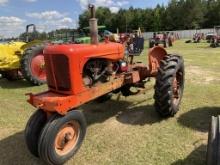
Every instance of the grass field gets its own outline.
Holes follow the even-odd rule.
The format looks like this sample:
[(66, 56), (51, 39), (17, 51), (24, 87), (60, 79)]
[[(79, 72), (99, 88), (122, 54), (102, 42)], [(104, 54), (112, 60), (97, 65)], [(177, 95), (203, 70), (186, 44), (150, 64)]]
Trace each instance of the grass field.
[[(67, 163), (69, 165), (75, 164), (86, 165), (103, 165), (114, 164), (123, 165), (121, 164), (132, 165), (140, 164), (147, 165), (204, 165), (205, 163), (208, 129), (211, 116), (220, 114), (220, 52), (219, 48), (215, 49), (209, 48), (207, 43), (195, 44), (186, 44), (181, 40), (176, 42), (174, 47), (168, 49), (168, 53), (175, 53), (183, 55), (185, 60), (186, 72), (185, 92), (180, 111), (174, 118), (164, 120), (160, 118), (153, 108), (153, 89), (143, 95), (134, 96), (126, 98), (116, 95), (111, 101), (101, 104), (90, 103), (82, 107), (86, 116), (88, 124), (87, 136), (81, 148), (74, 158)], [(42, 164), (42, 162), (30, 155), (25, 145), (23, 131), (27, 121), (33, 112), (34, 108), (27, 104), (25, 93), (43, 91), (47, 87), (31, 87), (26, 81), (9, 82), (1, 78), (0, 83), (0, 164), (9, 165), (35, 165)], [(144, 53), (139, 60), (144, 61), (147, 59)], [(154, 79), (149, 84), (149, 88), (154, 86)]]

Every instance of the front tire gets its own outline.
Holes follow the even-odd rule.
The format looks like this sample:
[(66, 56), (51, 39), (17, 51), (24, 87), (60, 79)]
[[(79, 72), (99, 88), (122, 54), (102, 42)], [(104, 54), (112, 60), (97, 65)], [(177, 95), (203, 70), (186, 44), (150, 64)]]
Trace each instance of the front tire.
[(44, 45), (36, 45), (31, 47), (26, 50), (25, 51), (21, 61), (21, 70), (24, 77), (24, 78), (32, 84), (34, 85), (38, 85), (38, 86), (46, 83), (46, 75), (44, 58), (43, 53)]
[(86, 132), (86, 122), (83, 114), (79, 111), (77, 111), (73, 110), (64, 116), (61, 116), (57, 114), (54, 114), (54, 120), (50, 122), (47, 123), (42, 132), (39, 141), (38, 151), (41, 159), (46, 163), (49, 164), (58, 165), (63, 164), (68, 160), (74, 155), (75, 155), (78, 150), (80, 147), (84, 139)]
[(211, 125), (210, 126), (208, 142), (207, 155), (207, 165), (216, 165), (220, 164), (220, 128), (219, 130), (220, 122), (220, 116), (218, 117), (212, 117)]
[(30, 118), (28, 122), (27, 123), (25, 130), (25, 139), (27, 147), (31, 154), (37, 157), (39, 157), (38, 150), (38, 142), (40, 135), (41, 131), (46, 123), (47, 121), (47, 117), (46, 113), (41, 110), (37, 110)]
[(155, 101), (155, 108), (156, 110), (161, 116), (166, 117), (173, 116), (178, 112), (180, 103), (182, 98), (184, 87), (184, 63), (183, 58), (177, 55), (168, 55), (161, 61), (159, 70), (156, 78), (155, 91), (154, 97)]

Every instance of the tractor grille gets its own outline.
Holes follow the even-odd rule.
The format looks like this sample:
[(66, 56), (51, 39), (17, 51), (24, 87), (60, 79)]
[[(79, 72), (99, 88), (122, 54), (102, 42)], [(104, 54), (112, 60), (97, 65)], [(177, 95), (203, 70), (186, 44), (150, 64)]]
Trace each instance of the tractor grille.
[(56, 90), (63, 91), (70, 91), (71, 87), (70, 78), (69, 66), (69, 62), (68, 57), (67, 57), (64, 55), (45, 55), (45, 59), (47, 76), (47, 82), (49, 87)]

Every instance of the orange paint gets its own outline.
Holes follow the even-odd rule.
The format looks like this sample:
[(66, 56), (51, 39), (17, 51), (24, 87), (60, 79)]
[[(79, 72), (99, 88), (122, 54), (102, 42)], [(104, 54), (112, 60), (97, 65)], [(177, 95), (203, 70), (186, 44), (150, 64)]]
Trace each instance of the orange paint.
[(167, 54), (166, 50), (163, 48), (159, 46), (156, 46), (149, 50), (149, 56), (148, 54), (149, 62), (149, 67), (151, 74), (151, 75), (156, 76), (158, 71), (158, 69), (160, 66), (160, 62)]
[(96, 45), (78, 44), (48, 45), (44, 51), (45, 59), (46, 74), (47, 72), (48, 91), (36, 95), (28, 94), (30, 97), (28, 101), (31, 104), (36, 108), (44, 110), (49, 115), (52, 113), (56, 112), (62, 115), (64, 115), (69, 111), (97, 98), (111, 92), (124, 86), (125, 85), (138, 83), (144, 80), (148, 77), (154, 76), (159, 66), (159, 60), (163, 58), (166, 54), (166, 51), (160, 47), (156, 47), (150, 50), (149, 54), (150, 64), (149, 63), (150, 69), (144, 64), (135, 64), (129, 65), (128, 72), (118, 74), (109, 76), (111, 77), (107, 82), (94, 84), (92, 87), (85, 86), (83, 80), (83, 69), (85, 64), (91, 59), (98, 59), (102, 58), (114, 62), (116, 62), (124, 58), (124, 46), (121, 44), (108, 42), (110, 43), (103, 43)]

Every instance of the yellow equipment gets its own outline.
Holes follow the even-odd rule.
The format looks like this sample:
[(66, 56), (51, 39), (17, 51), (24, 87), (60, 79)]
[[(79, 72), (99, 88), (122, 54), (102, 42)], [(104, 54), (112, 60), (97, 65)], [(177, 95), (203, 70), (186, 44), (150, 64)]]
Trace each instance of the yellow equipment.
[(10, 43), (0, 44), (0, 70), (2, 71), (6, 71), (20, 68), (20, 59), (23, 54), (24, 50), (21, 48), (27, 43), (23, 42), (8, 42)]
[(19, 78), (24, 78), (29, 81), (34, 85), (40, 85), (46, 82), (46, 76), (44, 68), (44, 60), (43, 53), (44, 45), (42, 41), (38, 40), (34, 40), (29, 37), (29, 28), (33, 26), (33, 31), (36, 32), (36, 28), (34, 24), (31, 24), (26, 26), (26, 42), (12, 42), (4, 43), (0, 44), (0, 74), (2, 74), (3, 78), (7, 78), (9, 80), (16, 80)]

